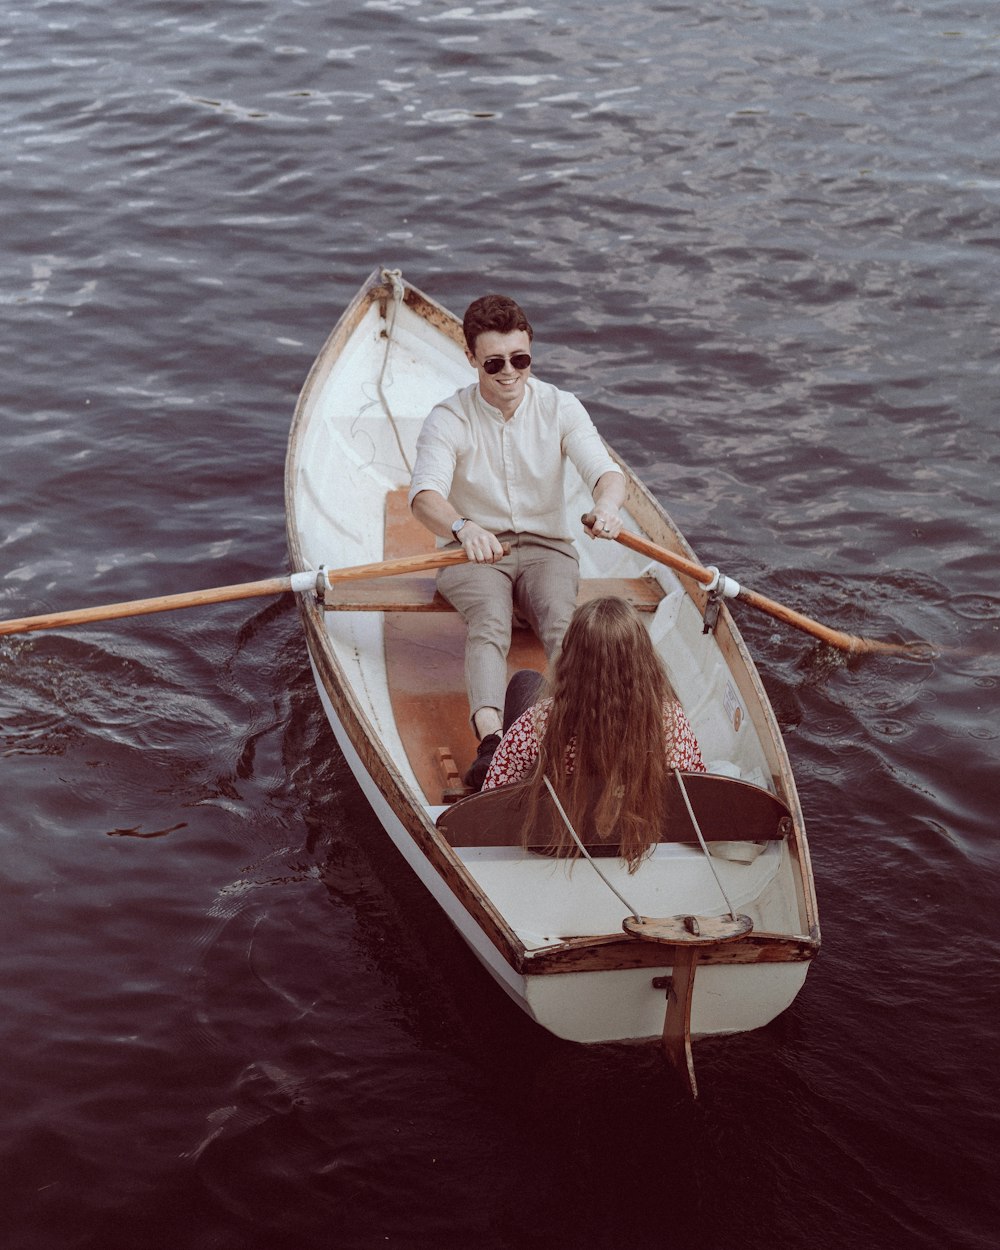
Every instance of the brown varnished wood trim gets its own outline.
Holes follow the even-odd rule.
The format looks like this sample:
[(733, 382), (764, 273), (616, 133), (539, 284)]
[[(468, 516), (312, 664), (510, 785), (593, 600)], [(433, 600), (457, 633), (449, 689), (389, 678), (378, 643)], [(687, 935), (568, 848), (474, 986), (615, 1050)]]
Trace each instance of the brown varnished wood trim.
[[(432, 612), (455, 612), (454, 607), (439, 594), (434, 577), (414, 575), (405, 575), (389, 579), (374, 579), (369, 582), (348, 583), (331, 587), (326, 596), (325, 607), (329, 611)], [(658, 583), (653, 578), (584, 578), (579, 582), (578, 605), (598, 597), (615, 596), (626, 599), (640, 612), (653, 613), (664, 594)]]
[[(519, 965), (519, 971), (529, 975), (556, 975), (588, 971), (611, 971), (623, 969), (670, 967), (672, 947), (642, 942), (623, 934), (591, 938), (570, 939), (556, 946), (527, 952)], [(699, 948), (700, 965), (749, 964), (807, 962), (815, 958), (819, 948), (818, 936), (753, 933), (739, 940)]]
[[(706, 773), (684, 772), (679, 783), (674, 775), (668, 778), (660, 811), (655, 814), (660, 843), (698, 843), (684, 797), (689, 800), (705, 842), (756, 842), (785, 839), (792, 826), (786, 805), (769, 791), (742, 780)], [(524, 823), (524, 802), (531, 782), (523, 781), (467, 796), (440, 814), (435, 824), (453, 847), (522, 846), (521, 830)], [(594, 830), (579, 829), (590, 853), (618, 855), (617, 844), (601, 844)], [(527, 843), (532, 848), (545, 847), (549, 841), (539, 835)]]
[(473, 879), (435, 828), (404, 782), (357, 701), (340, 668), (326, 633), (322, 611), (314, 600), (302, 599), (300, 609), (310, 653), (326, 692), (340, 721), (364, 767), (418, 848), (511, 967), (518, 967), (524, 952), (523, 944), (501, 915), (483, 895)]

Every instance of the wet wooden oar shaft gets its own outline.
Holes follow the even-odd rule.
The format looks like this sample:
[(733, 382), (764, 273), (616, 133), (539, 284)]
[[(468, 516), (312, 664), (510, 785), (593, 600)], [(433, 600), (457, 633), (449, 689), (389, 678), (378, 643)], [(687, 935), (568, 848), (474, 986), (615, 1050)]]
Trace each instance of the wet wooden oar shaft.
[(280, 594), (289, 589), (290, 577), (279, 577), (256, 582), (121, 602), (22, 618), (0, 621), (0, 635), (28, 632), (142, 615), (260, 596)]
[[(903, 655), (918, 659), (929, 659), (938, 653), (930, 643), (919, 640), (901, 643), (889, 643), (848, 634), (828, 627), (786, 606), (740, 585), (736, 599), (844, 651), (854, 654), (884, 654)], [(716, 572), (639, 536), (623, 530), (617, 537), (616, 541), (634, 551), (667, 566), (705, 586), (716, 581)], [(588, 514), (581, 519), (587, 525), (592, 514)]]
[[(111, 620), (297, 591), (307, 590), (316, 585), (317, 573), (308, 572), (275, 577), (257, 581), (34, 616), (0, 621), (0, 636)], [(381, 562), (323, 571), (330, 586), (340, 582), (422, 572), (467, 561), (465, 551), (438, 551)]]
[[(830, 628), (803, 615), (788, 607), (755, 592), (741, 585), (737, 599), (791, 625), (804, 628), (836, 646), (853, 637)], [(707, 587), (715, 578), (715, 572), (670, 551), (623, 530), (617, 539), (621, 544), (637, 552), (669, 565), (679, 572)]]

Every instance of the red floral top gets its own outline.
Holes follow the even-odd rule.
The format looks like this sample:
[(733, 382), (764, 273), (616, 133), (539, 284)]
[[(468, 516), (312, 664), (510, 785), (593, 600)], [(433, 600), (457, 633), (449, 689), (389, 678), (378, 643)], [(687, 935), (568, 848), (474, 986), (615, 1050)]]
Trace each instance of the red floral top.
[[(519, 781), (527, 776), (538, 757), (540, 736), (544, 733), (551, 701), (547, 699), (525, 711), (510, 727), (502, 739), (494, 755), (482, 788), (488, 790)], [(701, 772), (706, 771), (701, 752), (688, 718), (678, 703), (669, 699), (663, 707), (664, 749), (674, 748), (668, 754), (668, 766), (682, 770)], [(572, 771), (575, 755), (574, 746), (571, 742), (567, 756), (567, 768)]]

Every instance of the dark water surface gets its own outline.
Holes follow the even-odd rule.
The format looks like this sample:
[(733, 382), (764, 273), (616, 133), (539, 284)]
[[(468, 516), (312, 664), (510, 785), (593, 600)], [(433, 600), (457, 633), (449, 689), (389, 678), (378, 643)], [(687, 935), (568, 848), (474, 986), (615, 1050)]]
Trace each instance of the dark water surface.
[(455, 310), (490, 287), (519, 296), (535, 323), (539, 374), (576, 391), (686, 531), (701, 556), (759, 591), (846, 631), (936, 642), (935, 662), (844, 658), (745, 610), (739, 615), (781, 719), (809, 822), (825, 944), (793, 1009), (762, 1032), (698, 1046), (702, 1101), (690, 1108), (669, 1083), (655, 1049), (573, 1047), (542, 1035), (491, 984), (386, 841), (339, 756), (312, 687), (293, 603), (258, 601), (4, 641), (0, 646), (1, 1240), (6, 1250), (199, 1250), (704, 1247), (993, 1249), (998, 1243), (998, 686), (1000, 161), (996, 6), (897, 0), (819, 0), (815, 4), (448, 0), (220, 0), (216, 3), (13, 0), (0, 17), (1, 615), (13, 616), (261, 578), (285, 571), (281, 462), (295, 394), (330, 326), (369, 270), (386, 262)]

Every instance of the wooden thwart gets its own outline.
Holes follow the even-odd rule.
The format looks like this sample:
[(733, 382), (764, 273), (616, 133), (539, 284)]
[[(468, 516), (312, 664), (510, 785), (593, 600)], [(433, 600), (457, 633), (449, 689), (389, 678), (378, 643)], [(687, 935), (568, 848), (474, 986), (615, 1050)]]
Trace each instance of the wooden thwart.
[[(394, 579), (332, 586), (326, 592), (324, 603), (327, 610), (346, 611), (417, 612), (454, 612), (453, 606), (437, 593), (435, 578), (431, 576), (404, 575)], [(386, 493), (384, 554), (386, 559), (435, 553), (436, 549), (434, 536), (413, 516), (408, 504), (406, 488), (401, 488)], [(581, 580), (578, 603), (605, 596), (617, 596), (627, 599), (639, 612), (654, 612), (664, 593), (654, 577), (596, 578)]]
[[(403, 576), (388, 580), (329, 587), (324, 598), (324, 608), (329, 611), (406, 612), (455, 612), (453, 606), (438, 593), (434, 577)], [(600, 597), (615, 596), (625, 599), (639, 612), (653, 612), (663, 597), (662, 589), (653, 577), (639, 578), (597, 578), (581, 579), (578, 597), (578, 604)]]

